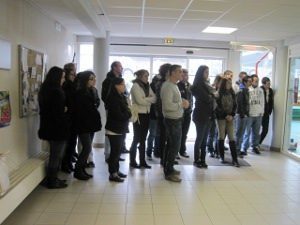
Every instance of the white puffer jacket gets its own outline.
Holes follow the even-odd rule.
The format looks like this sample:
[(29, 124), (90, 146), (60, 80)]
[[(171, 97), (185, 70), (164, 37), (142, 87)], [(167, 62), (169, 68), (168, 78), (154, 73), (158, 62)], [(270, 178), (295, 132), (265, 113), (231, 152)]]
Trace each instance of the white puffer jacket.
[(149, 89), (149, 97), (146, 97), (144, 90), (136, 83), (134, 83), (132, 87), (130, 92), (131, 96), (132, 105), (134, 105), (138, 112), (138, 113), (145, 114), (150, 113), (150, 109), (151, 105), (152, 104), (156, 102), (156, 97), (151, 88), (150, 86)]

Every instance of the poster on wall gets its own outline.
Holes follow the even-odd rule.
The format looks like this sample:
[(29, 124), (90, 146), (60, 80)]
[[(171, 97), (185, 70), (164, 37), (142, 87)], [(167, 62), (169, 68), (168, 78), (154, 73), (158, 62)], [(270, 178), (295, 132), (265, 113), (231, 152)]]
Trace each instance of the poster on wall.
[(38, 93), (44, 77), (45, 71), (45, 67), (46, 55), (43, 53), (25, 47), (19, 44), (19, 73), (20, 91), (19, 89), (20, 95), (20, 117), (24, 117), (34, 115), (38, 113)]
[(9, 96), (9, 92), (7, 91), (0, 91), (0, 128), (5, 127), (10, 125), (11, 117), (11, 109)]
[(5, 40), (1, 39), (0, 40), (0, 69), (9, 70), (11, 69), (11, 43)]

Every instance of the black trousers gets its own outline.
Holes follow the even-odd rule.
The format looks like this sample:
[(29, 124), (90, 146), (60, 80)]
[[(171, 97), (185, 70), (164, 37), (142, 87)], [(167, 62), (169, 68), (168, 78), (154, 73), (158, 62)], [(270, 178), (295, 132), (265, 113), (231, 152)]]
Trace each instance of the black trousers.
[(269, 122), (270, 116), (268, 114), (264, 114), (262, 118), (262, 131), (260, 137), (261, 135), (260, 141), (260, 145), (263, 142), (268, 133), (269, 126)]
[(82, 133), (84, 134), (79, 134), (79, 138), (82, 145), (82, 149), (79, 155), (78, 160), (76, 164), (76, 170), (84, 169), (86, 165), (89, 155), (92, 149), (92, 136), (94, 136), (90, 133)]
[(167, 141), (166, 134), (166, 129), (164, 119), (163, 117), (158, 117), (158, 126), (160, 131), (159, 146), (159, 152), (161, 160), (160, 164), (163, 165), (164, 165), (164, 154), (165, 156), (164, 152), (166, 147), (166, 139)]
[(47, 172), (47, 179), (50, 180), (54, 180), (57, 178), (58, 172), (60, 168), (62, 160), (63, 154), (64, 156), (65, 144), (67, 142), (63, 141), (49, 141), (50, 147), (50, 152), (48, 165)]
[(150, 115), (148, 114), (139, 114), (138, 117), (139, 117), (139, 121), (136, 121), (133, 125), (134, 134), (133, 141), (131, 145), (130, 152), (130, 162), (131, 164), (135, 164), (136, 162), (136, 158), (137, 146), (139, 143), (139, 156), (140, 164), (144, 164), (146, 163), (145, 158), (145, 144), (148, 132), (150, 119)]
[(72, 165), (72, 159), (76, 151), (77, 139), (78, 135), (75, 129), (71, 129), (71, 132), (68, 140), (67, 141), (64, 156), (62, 162), (63, 166), (67, 167), (71, 165)]
[(180, 154), (182, 154), (186, 153), (186, 144), (187, 136), (189, 129), (191, 121), (191, 113), (189, 112), (185, 112), (183, 116), (182, 127), (182, 134), (181, 141)]
[(108, 169), (110, 174), (117, 173), (119, 172), (119, 158), (121, 153), (122, 143), (123, 145), (124, 136), (122, 135), (107, 135), (108, 139), (109, 139), (111, 151), (110, 149), (110, 155), (108, 159)]

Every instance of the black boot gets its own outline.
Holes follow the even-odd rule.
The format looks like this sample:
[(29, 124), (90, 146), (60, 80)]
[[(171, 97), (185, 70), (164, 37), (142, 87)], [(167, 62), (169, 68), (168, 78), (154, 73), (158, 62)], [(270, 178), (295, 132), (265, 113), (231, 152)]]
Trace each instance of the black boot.
[(235, 141), (230, 141), (229, 144), (232, 158), (232, 162), (233, 166), (237, 167), (241, 167), (240, 166), (238, 162), (237, 155), (236, 145)]
[(76, 167), (74, 173), (74, 177), (78, 179), (79, 180), (89, 180), (87, 179), (92, 178), (88, 175), (86, 174), (88, 173), (85, 173), (84, 169), (80, 167)]
[(219, 140), (218, 143), (218, 150), (220, 157), (220, 162), (224, 164), (225, 162), (226, 164), (225, 160), (224, 151), (225, 151), (224, 146), (224, 140)]

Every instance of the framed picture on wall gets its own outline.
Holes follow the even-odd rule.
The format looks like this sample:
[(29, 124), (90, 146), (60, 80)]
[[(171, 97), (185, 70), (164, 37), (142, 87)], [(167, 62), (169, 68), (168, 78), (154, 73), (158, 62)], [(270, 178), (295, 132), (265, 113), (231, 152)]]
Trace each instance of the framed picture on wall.
[(0, 69), (9, 70), (11, 69), (11, 43), (5, 40), (1, 39), (0, 40)]
[(44, 78), (45, 70), (46, 56), (44, 53), (19, 45), (19, 79), (20, 109), (20, 117), (24, 117), (33, 115), (37, 114), (39, 109), (38, 104), (38, 95), (42, 82)]

